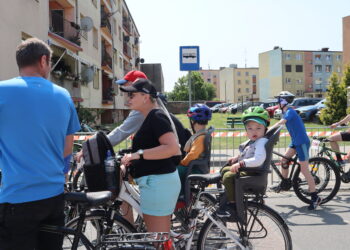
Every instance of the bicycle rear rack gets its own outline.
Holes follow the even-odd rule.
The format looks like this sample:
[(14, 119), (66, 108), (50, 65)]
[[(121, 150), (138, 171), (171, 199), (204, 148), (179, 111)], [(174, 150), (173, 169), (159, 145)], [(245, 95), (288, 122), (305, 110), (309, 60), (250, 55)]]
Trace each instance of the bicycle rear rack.
[(149, 246), (154, 248), (154, 245), (164, 243), (168, 241), (170, 237), (168, 233), (162, 232), (158, 232), (160, 233), (136, 233), (114, 234), (110, 234), (102, 236), (101, 243), (102, 245), (107, 246), (129, 247), (136, 249), (142, 246)]

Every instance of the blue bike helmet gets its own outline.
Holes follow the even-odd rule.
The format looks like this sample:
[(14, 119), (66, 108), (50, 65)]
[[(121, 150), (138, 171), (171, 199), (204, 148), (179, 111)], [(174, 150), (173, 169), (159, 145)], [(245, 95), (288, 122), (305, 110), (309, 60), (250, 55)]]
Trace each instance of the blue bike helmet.
[[(203, 124), (207, 124), (208, 121), (211, 120), (212, 116), (212, 112), (210, 108), (204, 104), (196, 104), (190, 108), (187, 113), (187, 117), (188, 116), (190, 120)], [(206, 123), (203, 123), (204, 122)]]

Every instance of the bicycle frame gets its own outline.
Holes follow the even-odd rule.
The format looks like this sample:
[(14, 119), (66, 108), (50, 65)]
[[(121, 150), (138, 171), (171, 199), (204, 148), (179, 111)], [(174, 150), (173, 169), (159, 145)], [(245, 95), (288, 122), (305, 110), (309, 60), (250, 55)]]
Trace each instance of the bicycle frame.
[[(140, 195), (135, 189), (129, 182), (128, 180), (122, 180), (122, 187), (119, 194), (118, 200), (128, 202), (139, 214), (143, 218), (140, 206)], [(239, 238), (231, 232), (229, 230), (224, 224), (219, 221), (216, 221), (208, 210), (208, 209), (199, 206), (199, 200), (201, 196), (205, 193), (209, 194), (214, 193), (218, 193), (220, 190), (214, 190), (214, 192), (203, 191), (199, 192), (193, 206), (194, 209), (198, 209), (199, 212), (203, 212), (207, 217), (209, 219), (218, 227), (230, 238), (235, 241), (236, 244), (242, 249), (247, 249), (239, 242)], [(186, 245), (185, 249), (190, 250), (192, 245), (194, 233), (196, 228), (197, 221), (197, 217), (191, 221), (191, 223), (189, 227), (191, 231), (187, 234), (177, 233), (172, 230), (170, 232), (171, 237), (175, 239), (180, 239), (186, 241)]]
[(289, 158), (279, 153), (280, 152), (273, 151), (273, 154), (283, 158), (289, 161), (289, 162), (293, 162), (292, 168), (289, 174), (288, 178), (284, 178), (281, 173), (281, 172), (278, 168), (276, 164), (272, 161), (271, 162), (271, 166), (276, 173), (282, 181), (283, 179), (288, 180), (292, 180), (293, 177), (297, 166), (298, 167), (300, 168), (300, 164), (297, 161), (297, 155), (291, 158)]

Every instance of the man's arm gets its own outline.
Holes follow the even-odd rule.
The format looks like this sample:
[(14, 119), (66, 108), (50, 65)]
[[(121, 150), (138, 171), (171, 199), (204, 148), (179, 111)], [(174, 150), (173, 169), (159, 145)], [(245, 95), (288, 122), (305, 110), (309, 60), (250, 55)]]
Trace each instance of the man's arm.
[(64, 153), (64, 157), (66, 157), (72, 154), (73, 150), (73, 142), (74, 136), (72, 135), (67, 135), (65, 141)]
[(144, 117), (140, 112), (136, 111), (131, 111), (129, 115), (124, 121), (121, 125), (116, 128), (110, 133), (108, 134), (108, 138), (113, 146), (114, 146), (118, 144), (124, 140), (129, 136), (138, 131), (138, 130), (141, 126), (145, 118)]
[(287, 121), (286, 119), (281, 119), (280, 121), (276, 123), (271, 127), (268, 129), (271, 130), (277, 127), (284, 125)]
[(343, 119), (338, 122), (335, 123), (331, 125), (331, 128), (334, 128), (343, 124), (345, 124), (349, 122), (350, 120), (350, 114), (348, 115)]

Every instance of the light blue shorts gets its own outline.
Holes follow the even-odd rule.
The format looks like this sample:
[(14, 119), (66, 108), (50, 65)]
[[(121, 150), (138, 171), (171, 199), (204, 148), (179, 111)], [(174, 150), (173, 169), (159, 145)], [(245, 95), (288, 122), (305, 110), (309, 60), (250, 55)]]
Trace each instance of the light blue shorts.
[(290, 148), (294, 148), (296, 151), (300, 162), (301, 161), (308, 161), (309, 159), (309, 153), (310, 143), (306, 143), (299, 145), (295, 145), (291, 143), (289, 146)]
[(167, 174), (153, 175), (144, 176), (139, 178), (135, 178), (136, 182), (139, 186), (141, 203), (141, 207), (142, 213), (149, 215), (156, 216), (162, 216), (171, 215), (174, 211), (181, 187), (181, 183), (177, 169), (175, 172)]

